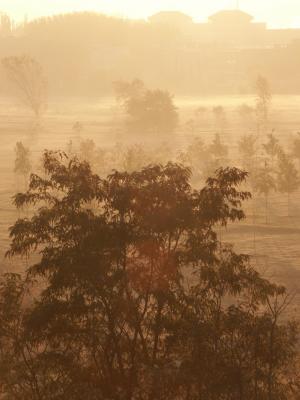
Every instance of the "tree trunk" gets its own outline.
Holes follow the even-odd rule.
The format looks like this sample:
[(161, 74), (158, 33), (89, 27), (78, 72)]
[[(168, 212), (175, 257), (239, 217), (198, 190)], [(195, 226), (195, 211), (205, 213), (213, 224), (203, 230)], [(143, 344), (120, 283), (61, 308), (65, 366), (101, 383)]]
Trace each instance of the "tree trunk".
[(267, 226), (268, 223), (268, 196), (266, 193), (265, 198), (265, 222)]

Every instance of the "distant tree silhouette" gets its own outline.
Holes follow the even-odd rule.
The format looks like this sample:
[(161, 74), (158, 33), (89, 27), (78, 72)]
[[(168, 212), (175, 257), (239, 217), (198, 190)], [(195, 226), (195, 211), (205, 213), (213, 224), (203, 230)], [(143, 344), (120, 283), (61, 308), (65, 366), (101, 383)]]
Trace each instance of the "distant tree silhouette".
[(228, 147), (222, 142), (220, 134), (215, 134), (212, 144), (209, 146), (209, 150), (213, 155), (215, 158), (219, 159), (223, 159), (227, 157), (228, 155)]
[(282, 193), (287, 193), (287, 202), (288, 216), (290, 216), (290, 202), (291, 194), (298, 190), (300, 184), (300, 180), (298, 172), (291, 157), (282, 151), (279, 156), (278, 163), (277, 180), (277, 184), (278, 190)]
[(143, 147), (144, 146), (138, 145), (137, 144), (128, 147), (123, 154), (122, 161), (122, 169), (123, 171), (132, 172), (136, 170), (138, 170), (144, 167), (148, 164), (150, 163), (150, 154), (147, 154), (147, 153)]
[[(296, 325), (282, 321), (280, 317), (288, 301), (284, 289), (265, 280), (251, 267), (249, 257), (234, 252), (233, 247), (220, 242), (215, 228), (244, 218), (241, 203), (251, 195), (238, 189), (248, 174), (234, 168), (219, 169), (200, 191), (190, 187), (190, 170), (177, 164), (153, 165), (134, 172), (115, 172), (105, 179), (93, 174), (88, 163), (66, 158), (63, 154), (46, 152), (44, 157), (45, 179), (32, 174), (28, 192), (16, 195), (15, 203), (19, 208), (25, 204), (40, 205), (31, 219), (19, 219), (11, 229), (10, 256), (40, 252), (41, 257), (28, 270), (28, 296), (23, 289), (23, 281), (13, 277), (5, 278), (0, 289), (1, 346), (0, 359), (0, 389), (6, 398), (39, 399), (109, 399), (120, 400), (229, 399), (287, 399), (298, 383), (286, 371), (294, 364), (297, 341)], [(30, 288), (34, 282), (42, 283), (33, 303)]]
[(115, 83), (116, 99), (121, 102), (129, 118), (129, 127), (135, 131), (154, 133), (171, 133), (176, 129), (178, 122), (178, 114), (171, 95), (167, 91), (157, 90), (148, 90), (141, 81), (136, 80), (130, 83), (124, 82), (119, 82)]
[(73, 132), (79, 137), (83, 130), (83, 124), (81, 122), (77, 121), (73, 124), (72, 128)]
[(297, 160), (300, 166), (300, 138), (298, 137), (294, 139), (292, 145), (292, 154)]
[(239, 140), (238, 144), (238, 148), (242, 164), (245, 169), (249, 172), (253, 171), (255, 158), (257, 156), (258, 148), (257, 137), (252, 134), (248, 134), (250, 135), (245, 135)]
[(207, 159), (203, 167), (203, 174), (205, 179), (209, 176), (213, 175), (216, 170), (229, 164), (228, 153), (228, 147), (222, 142), (220, 134), (216, 133), (212, 142), (210, 145), (208, 145), (206, 150), (208, 154)]
[(252, 107), (244, 103), (245, 104), (241, 104), (237, 109), (239, 116), (243, 125), (243, 126), (247, 126), (249, 128), (253, 127), (254, 117), (255, 113), (255, 109)]
[(195, 180), (203, 180), (204, 176), (206, 179), (205, 173), (209, 170), (209, 166), (212, 161), (212, 156), (207, 146), (201, 138), (195, 138), (187, 147), (185, 151), (181, 151), (178, 156), (179, 162), (191, 168), (192, 173)]
[(32, 110), (36, 118), (40, 117), (46, 109), (47, 105), (47, 84), (42, 67), (36, 60), (28, 56), (24, 55), (19, 57), (10, 57), (2, 59), (2, 64), (10, 80), (16, 87), (21, 100), (24, 104)]
[(83, 140), (80, 144), (80, 152), (83, 160), (87, 161), (88, 162), (92, 165), (95, 157), (97, 147), (96, 146), (95, 142), (91, 139), (85, 139), (87, 140)]
[(280, 155), (282, 151), (282, 149), (279, 143), (279, 140), (275, 137), (273, 133), (267, 135), (268, 140), (263, 146), (265, 152), (270, 159), (271, 163), (271, 167), (273, 167), (274, 163), (274, 159)]
[(206, 113), (207, 113), (208, 109), (207, 107), (203, 106), (198, 106), (195, 111), (194, 113), (196, 117), (201, 118), (203, 118)]
[(214, 116), (215, 122), (215, 128), (218, 134), (223, 134), (225, 129), (227, 125), (227, 121), (226, 114), (225, 110), (223, 106), (215, 106), (217, 107), (213, 107), (212, 111)]
[(113, 84), (116, 97), (117, 101), (121, 102), (121, 103), (125, 104), (133, 98), (137, 98), (141, 97), (144, 93), (146, 89), (145, 85), (144, 85), (143, 81), (139, 80), (140, 79), (136, 79), (130, 82), (124, 81), (115, 81)]

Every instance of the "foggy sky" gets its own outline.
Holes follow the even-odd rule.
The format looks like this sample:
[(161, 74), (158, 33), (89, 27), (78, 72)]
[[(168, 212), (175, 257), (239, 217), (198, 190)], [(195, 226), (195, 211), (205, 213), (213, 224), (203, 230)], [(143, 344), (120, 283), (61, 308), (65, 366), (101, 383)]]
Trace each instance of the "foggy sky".
[[(163, 10), (178, 10), (186, 13), (190, 15), (197, 21), (205, 21), (209, 15), (221, 9), (229, 9), (236, 8), (237, 0), (160, 0), (62, 0), (0, 0), (0, 10), (9, 14), (15, 19), (22, 20), (26, 14), (30, 20), (39, 16), (67, 12), (88, 10), (107, 13), (111, 15), (134, 18), (146, 18), (156, 12)], [(257, 21), (267, 22), (270, 27), (300, 27), (300, 0), (240, 0), (240, 8), (245, 11), (251, 13)]]

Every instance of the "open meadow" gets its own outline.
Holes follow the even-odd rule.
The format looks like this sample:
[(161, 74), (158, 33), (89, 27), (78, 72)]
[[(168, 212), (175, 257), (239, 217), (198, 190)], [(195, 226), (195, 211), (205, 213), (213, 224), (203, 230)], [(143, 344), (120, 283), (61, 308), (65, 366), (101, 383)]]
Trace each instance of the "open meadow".
[[(178, 155), (197, 138), (208, 144), (212, 141), (217, 129), (211, 111), (215, 106), (222, 105), (226, 113), (226, 124), (221, 134), (223, 143), (229, 147), (228, 165), (242, 165), (238, 150), (238, 142), (243, 135), (251, 133), (255, 126), (244, 126), (236, 109), (242, 104), (253, 105), (255, 99), (251, 96), (220, 97), (199, 98), (176, 98), (175, 102), (179, 112), (180, 120), (179, 128), (173, 135), (147, 135), (127, 132), (124, 127), (125, 117), (113, 98), (93, 99), (94, 100), (62, 99), (50, 102), (47, 114), (36, 128), (30, 114), (21, 107), (16, 107), (12, 100), (2, 99), (0, 103), (0, 128), (1, 136), (0, 159), (0, 231), (1, 267), (2, 271), (21, 271), (28, 265), (26, 260), (5, 258), (4, 254), (9, 245), (9, 228), (21, 213), (12, 206), (12, 196), (25, 187), (24, 179), (14, 173), (15, 151), (16, 142), (21, 142), (29, 148), (33, 172), (39, 173), (41, 157), (44, 149), (67, 151), (68, 145), (78, 149), (81, 143), (87, 140), (92, 140), (97, 148), (113, 152), (119, 148), (126, 149), (134, 148), (139, 149), (152, 148), (154, 152), (161, 148), (161, 161), (178, 161)], [(287, 217), (287, 199), (285, 195), (277, 192), (271, 193), (269, 200), (268, 221), (266, 222), (263, 196), (256, 195), (254, 199), (244, 204), (248, 219), (225, 229), (220, 229), (223, 238), (227, 241), (235, 244), (237, 249), (252, 256), (254, 265), (268, 277), (285, 284), (296, 294), (300, 289), (300, 190), (291, 195), (291, 214)], [(300, 124), (300, 96), (274, 96), (272, 103), (272, 110), (270, 118), (270, 128), (279, 140), (285, 151), (289, 152), (292, 141), (297, 135)], [(75, 122), (80, 122), (82, 128), (79, 133), (74, 130)], [(112, 161), (105, 171), (120, 167)], [(265, 139), (263, 135), (258, 139), (263, 143)], [(31, 210), (22, 210), (25, 215)], [(95, 169), (101, 175), (103, 171)]]

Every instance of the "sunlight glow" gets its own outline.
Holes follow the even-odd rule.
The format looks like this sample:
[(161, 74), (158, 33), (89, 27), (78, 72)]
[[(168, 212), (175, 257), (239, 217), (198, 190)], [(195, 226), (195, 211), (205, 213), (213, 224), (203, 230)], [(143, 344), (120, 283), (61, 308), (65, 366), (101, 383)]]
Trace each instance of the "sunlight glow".
[(9, 14), (14, 18), (20, 21), (26, 16), (30, 19), (45, 15), (86, 10), (100, 12), (116, 16), (126, 17), (140, 19), (145, 19), (149, 16), (161, 10), (175, 10), (184, 12), (193, 17), (195, 21), (205, 21), (209, 15), (222, 9), (232, 9), (238, 6), (243, 10), (253, 15), (257, 21), (267, 22), (269, 26), (280, 27), (290, 27), (295, 26), (295, 15), (299, 14), (300, 10), (300, 5), (299, 0), (238, 0), (211, 0), (208, 2), (205, 0), (187, 0), (183, 2), (182, 0), (153, 0), (149, 1), (133, 0), (12, 0), (0, 0), (0, 10)]

